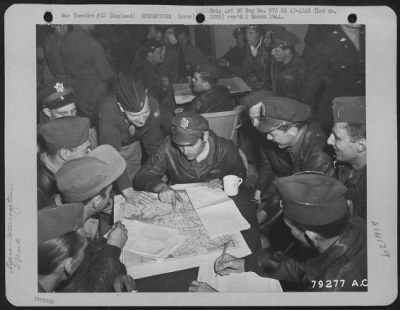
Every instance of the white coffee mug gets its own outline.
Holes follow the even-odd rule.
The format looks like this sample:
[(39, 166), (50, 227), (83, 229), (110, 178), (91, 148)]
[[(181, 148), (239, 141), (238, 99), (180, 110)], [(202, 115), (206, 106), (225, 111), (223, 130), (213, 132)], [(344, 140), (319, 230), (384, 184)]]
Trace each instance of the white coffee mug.
[(240, 185), (243, 181), (243, 179), (235, 175), (228, 175), (224, 177), (223, 178), (223, 184), (225, 193), (229, 196), (234, 196), (238, 194), (238, 190)]

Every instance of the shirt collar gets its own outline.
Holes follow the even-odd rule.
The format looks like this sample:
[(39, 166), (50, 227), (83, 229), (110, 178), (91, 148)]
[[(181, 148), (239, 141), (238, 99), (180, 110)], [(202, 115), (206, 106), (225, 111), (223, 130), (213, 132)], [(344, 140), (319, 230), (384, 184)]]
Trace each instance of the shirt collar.
[(47, 170), (48, 170), (54, 175), (55, 175), (58, 169), (55, 165), (51, 162), (46, 153), (42, 153), (40, 156), (40, 159), (44, 165)]
[(198, 163), (202, 161), (208, 156), (210, 147), (209, 148), (209, 143), (210, 142), (206, 141), (204, 147), (202, 151), (197, 157), (196, 159), (195, 159)]
[(208, 152), (206, 156), (203, 160), (205, 159), (206, 160), (208, 165), (212, 166), (214, 163), (213, 159), (214, 161), (215, 147), (216, 149), (215, 144), (214, 136), (213, 138), (210, 134), (207, 143), (208, 141), (209, 148)]
[(264, 39), (265, 38), (261, 37), (260, 40), (256, 46), (254, 46), (250, 45), (250, 50), (252, 54), (253, 57), (256, 57), (258, 53), (258, 50), (262, 44)]

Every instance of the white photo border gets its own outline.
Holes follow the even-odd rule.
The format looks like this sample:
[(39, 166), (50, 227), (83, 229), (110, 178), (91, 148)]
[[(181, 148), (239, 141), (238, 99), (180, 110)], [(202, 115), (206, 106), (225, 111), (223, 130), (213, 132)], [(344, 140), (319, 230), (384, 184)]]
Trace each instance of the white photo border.
[[(396, 83), (397, 21), (395, 12), (390, 7), (378, 6), (285, 6), (253, 6), (264, 9), (277, 8), (279, 12), (282, 7), (292, 8), (311, 7), (311, 14), (287, 14), (281, 19), (255, 20), (250, 19), (234, 20), (228, 24), (346, 24), (348, 14), (356, 13), (360, 24), (366, 24), (366, 84), (368, 151), (368, 179), (367, 183), (368, 201), (368, 292), (352, 293), (343, 292), (315, 293), (302, 293), (298, 292), (255, 294), (153, 293), (96, 293), (37, 293), (37, 261), (36, 152), (36, 24), (44, 24), (43, 15), (46, 11), (53, 13), (53, 24), (98, 24), (102, 23), (119, 24), (196, 24), (195, 15), (202, 12), (205, 16), (204, 25), (224, 25), (228, 20), (210, 19), (210, 12), (219, 6), (110, 5), (80, 5), (14, 4), (5, 11), (5, 199), (6, 214), (5, 221), (6, 297), (11, 304), (19, 306), (174, 306), (273, 306), (319, 306), (345, 305), (349, 306), (388, 305), (397, 298), (397, 125), (396, 110), (397, 102)], [(110, 18), (110, 13), (133, 12), (136, 18)], [(318, 9), (332, 9), (335, 13), (316, 13)], [(221, 6), (222, 10), (241, 7), (245, 10), (248, 6)], [(87, 17), (74, 17), (74, 13), (87, 14)], [(98, 19), (98, 14), (104, 12), (107, 17)], [(179, 14), (194, 17), (180, 19)], [(157, 19), (150, 14), (159, 14)]]

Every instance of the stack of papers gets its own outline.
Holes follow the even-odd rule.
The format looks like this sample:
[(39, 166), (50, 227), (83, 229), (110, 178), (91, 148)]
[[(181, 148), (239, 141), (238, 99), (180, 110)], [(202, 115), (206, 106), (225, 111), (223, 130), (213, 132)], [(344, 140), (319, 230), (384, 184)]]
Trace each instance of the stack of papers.
[(251, 90), (247, 84), (239, 77), (231, 77), (233, 78), (220, 79), (218, 82), (218, 84), (222, 85), (228, 88), (229, 92), (232, 94), (242, 93), (251, 91)]
[(250, 228), (250, 225), (247, 221), (241, 214), (233, 200), (227, 196), (223, 190), (219, 189), (212, 189), (206, 186), (188, 187), (186, 190), (190, 198), (191, 202), (203, 224), (210, 236), (212, 237), (224, 234), (235, 233), (242, 230), (246, 230)]
[(153, 260), (158, 260), (166, 257), (183, 243), (184, 239), (184, 236), (180, 235), (178, 230), (163, 227), (158, 225), (148, 224), (138, 221), (127, 220), (123, 222), (128, 231), (128, 239), (124, 249), (125, 250)]
[(184, 83), (182, 84), (175, 84), (173, 85), (174, 91), (174, 95), (176, 104), (183, 104), (192, 101), (195, 97), (192, 92), (192, 90), (189, 84), (188, 83)]

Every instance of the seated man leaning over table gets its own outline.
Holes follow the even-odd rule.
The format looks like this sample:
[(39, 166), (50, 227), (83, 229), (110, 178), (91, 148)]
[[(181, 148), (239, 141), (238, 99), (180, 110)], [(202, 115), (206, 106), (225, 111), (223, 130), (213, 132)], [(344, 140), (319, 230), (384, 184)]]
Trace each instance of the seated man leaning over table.
[(56, 174), (56, 180), (62, 199), (61, 206), (57, 206), (57, 208), (74, 203), (81, 203), (83, 208), (84, 231), (89, 241), (88, 246), (85, 251), (85, 257), (81, 265), (68, 281), (59, 287), (58, 291), (69, 292), (96, 292), (131, 291), (135, 288), (133, 279), (127, 273), (125, 266), (119, 259), (122, 250), (126, 243), (128, 237), (126, 228), (121, 222), (114, 223), (106, 239), (103, 235), (111, 228), (106, 222), (102, 221), (102, 213), (109, 214), (112, 196), (112, 188), (114, 181), (125, 171), (126, 163), (122, 157), (111, 145), (101, 145), (84, 157), (69, 161)]
[[(226, 254), (221, 255), (215, 262), (215, 270), (217, 274), (224, 276), (234, 272), (254, 271), (261, 276), (268, 277), (300, 284), (304, 291), (367, 291), (367, 270), (366, 231), (365, 223), (358, 217), (351, 217), (345, 198), (346, 188), (343, 184), (332, 177), (323, 174), (310, 172), (302, 172), (295, 175), (278, 179), (276, 183), (282, 197), (282, 205), (285, 223), (298, 243), (304, 248), (315, 248), (320, 255), (305, 261), (299, 261), (287, 255), (287, 251), (274, 253), (267, 249), (262, 249), (242, 259)], [(189, 287), (189, 291), (196, 292), (213, 292), (217, 291), (205, 282), (193, 281)]]
[(234, 103), (230, 95), (229, 91), (225, 86), (216, 84), (221, 73), (218, 67), (208, 64), (197, 65), (192, 80), (194, 93), (196, 96), (192, 101), (183, 105), (183, 111), (191, 111), (199, 113), (209, 113), (227, 111), (231, 111), (234, 107)]
[(232, 141), (218, 137), (210, 131), (208, 122), (202, 115), (192, 112), (183, 112), (172, 119), (171, 136), (167, 137), (158, 149), (149, 159), (137, 174), (135, 178), (135, 188), (147, 191), (158, 193), (160, 201), (176, 204), (176, 199), (180, 199), (179, 195), (167, 184), (160, 180), (164, 175), (168, 176), (170, 184), (204, 182), (208, 182), (211, 187), (222, 187), (221, 179), (226, 175), (233, 174), (245, 179), (246, 175), (246, 170), (237, 147)]

